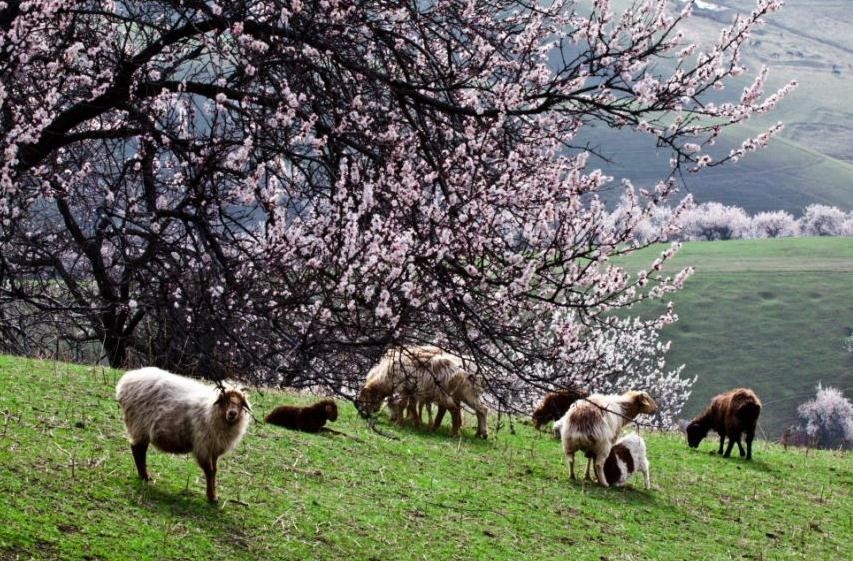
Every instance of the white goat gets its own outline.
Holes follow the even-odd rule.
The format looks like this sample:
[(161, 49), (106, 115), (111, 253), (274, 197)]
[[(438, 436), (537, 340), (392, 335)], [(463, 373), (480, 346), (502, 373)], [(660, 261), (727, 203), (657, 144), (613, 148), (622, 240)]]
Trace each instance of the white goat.
[(150, 480), (147, 469), (146, 456), (149, 443), (166, 453), (183, 454), (192, 452), (206, 476), (206, 491), (208, 500), (216, 501), (216, 466), (218, 458), (236, 446), (247, 430), (250, 406), (242, 390), (229, 386), (218, 388), (208, 387), (197, 381), (156, 368), (150, 367), (127, 372), (117, 383), (116, 396), (124, 412), (124, 420), (139, 478)]
[(641, 413), (653, 414), (658, 408), (647, 392), (629, 391), (622, 395), (609, 395), (595, 394), (573, 403), (561, 421), (561, 439), (571, 479), (575, 479), (574, 462), (575, 451), (581, 450), (594, 459), (596, 477), (601, 485), (608, 486), (608, 482), (604, 474), (604, 464), (608, 457), (612, 446), (623, 427)]

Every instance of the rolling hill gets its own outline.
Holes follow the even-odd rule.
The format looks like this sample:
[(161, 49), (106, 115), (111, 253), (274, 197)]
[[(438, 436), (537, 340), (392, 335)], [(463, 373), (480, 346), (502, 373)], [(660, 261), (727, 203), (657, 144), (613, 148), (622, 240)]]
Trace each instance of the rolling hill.
[[(743, 62), (748, 71), (722, 93), (717, 102), (736, 99), (764, 65), (770, 69), (765, 91), (769, 94), (794, 79), (799, 86), (769, 114), (750, 120), (747, 126), (739, 126), (726, 131), (712, 154), (723, 155), (732, 147), (778, 121), (785, 123), (783, 132), (763, 150), (736, 163), (683, 176), (684, 187), (700, 202), (712, 200), (743, 207), (749, 212), (782, 209), (798, 215), (805, 206), (815, 203), (833, 205), (848, 210), (853, 209), (853, 114), (848, 100), (853, 86), (853, 21), (848, 2), (841, 0), (787, 0), (783, 8), (769, 18), (765, 26), (756, 30), (743, 54)], [(587, 143), (610, 160), (590, 159), (591, 165), (600, 166), (617, 179), (627, 177), (639, 185), (655, 184), (668, 172), (668, 153), (656, 151), (653, 140), (622, 130), (593, 129), (585, 131), (578, 144)], [(719, 28), (738, 14), (752, 10), (756, 3), (751, 0), (716, 0), (702, 3), (683, 27), (688, 41), (707, 46), (719, 36)], [(629, 0), (614, 0), (617, 9), (624, 9), (633, 3)]]
[[(767, 436), (775, 438), (796, 419), (796, 406), (812, 397), (818, 382), (845, 390), (847, 396), (853, 396), (853, 354), (845, 348), (845, 339), (853, 333), (853, 241), (849, 238), (790, 238), (783, 239), (685, 243), (670, 267), (674, 270), (691, 264), (697, 271), (673, 298), (680, 321), (665, 330), (663, 336), (673, 341), (668, 360), (670, 365), (686, 364), (685, 375), (699, 377), (686, 410), (687, 415), (697, 414), (712, 396), (728, 388), (744, 385), (754, 387), (765, 403), (760, 423)], [(662, 249), (653, 246), (623, 261), (628, 269), (652, 259)]]

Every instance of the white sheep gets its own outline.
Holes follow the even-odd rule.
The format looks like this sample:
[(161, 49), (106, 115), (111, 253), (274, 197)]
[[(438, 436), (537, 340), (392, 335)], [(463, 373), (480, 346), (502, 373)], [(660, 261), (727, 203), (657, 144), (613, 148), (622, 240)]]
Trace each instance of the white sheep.
[(623, 427), (641, 413), (652, 415), (658, 408), (647, 392), (629, 391), (622, 395), (610, 395), (594, 394), (585, 399), (574, 402), (561, 421), (561, 439), (571, 479), (575, 479), (574, 462), (574, 453), (579, 450), (584, 451), (588, 457), (594, 458), (596, 477), (601, 485), (608, 486), (608, 482), (604, 474), (604, 464), (610, 453), (611, 448)]
[(604, 473), (608, 483), (613, 486), (624, 486), (630, 477), (639, 472), (643, 473), (645, 488), (651, 489), (648, 461), (645, 442), (638, 434), (631, 433), (618, 440), (613, 446), (604, 464)]
[(231, 386), (209, 387), (195, 380), (183, 377), (157, 368), (149, 367), (126, 372), (117, 383), (116, 396), (124, 412), (124, 420), (139, 478), (150, 480), (146, 464), (146, 456), (149, 443), (166, 453), (183, 454), (192, 452), (206, 476), (206, 491), (208, 500), (216, 501), (216, 466), (218, 458), (236, 446), (246, 432), (250, 416), (250, 405), (243, 391)]

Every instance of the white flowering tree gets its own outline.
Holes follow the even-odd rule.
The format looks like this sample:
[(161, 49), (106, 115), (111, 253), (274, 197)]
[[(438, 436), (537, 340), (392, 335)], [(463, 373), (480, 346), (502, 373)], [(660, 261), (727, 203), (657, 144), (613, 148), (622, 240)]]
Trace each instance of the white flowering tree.
[(815, 399), (801, 404), (797, 409), (804, 431), (815, 445), (822, 448), (850, 448), (853, 444), (853, 404), (843, 396), (842, 392), (834, 387), (818, 385)]
[(751, 237), (762, 238), (793, 237), (799, 234), (799, 226), (797, 221), (794, 216), (787, 212), (779, 210), (775, 211), (761, 212), (756, 214), (752, 217), (751, 232)]
[(846, 231), (849, 218), (847, 213), (837, 207), (817, 204), (807, 206), (800, 220), (800, 229), (804, 235), (811, 236), (840, 236), (853, 234), (853, 232)]
[(672, 168), (716, 165), (764, 145), (777, 126), (728, 153), (715, 154), (713, 141), (726, 126), (767, 111), (793, 86), (764, 97), (765, 71), (729, 102), (717, 102), (729, 78), (745, 72), (739, 56), (756, 25), (782, 2), (763, 0), (722, 30), (715, 45), (687, 45), (678, 29), (692, 8), (657, 0), (618, 10), (608, 2), (426, 1), (86, 1), (5, 1), (0, 4), (0, 327), (7, 348), (24, 348), (42, 334), (102, 344), (109, 363), (119, 366), (136, 357), (185, 372), (236, 373), (291, 385), (354, 386), (384, 347), (401, 342), (435, 341), (478, 358), (494, 388), (522, 386), (544, 389), (585, 371), (615, 341), (631, 341), (620, 353), (640, 353), (652, 343), (643, 338), (674, 318), (671, 314), (630, 322), (616, 313), (647, 297), (662, 297), (679, 286), (687, 273), (667, 277), (660, 272), (672, 248), (638, 274), (629, 274), (609, 259), (633, 247), (635, 229), (673, 190), (671, 181), (636, 191), (627, 220), (611, 222), (596, 194), (611, 179), (587, 165), (587, 153), (579, 148), (588, 122), (647, 133), (672, 152)]
[(738, 239), (749, 237), (752, 225), (750, 217), (742, 208), (726, 205), (716, 202), (707, 202), (686, 210), (678, 221), (680, 228), (680, 236), (685, 240), (704, 240), (708, 241)]

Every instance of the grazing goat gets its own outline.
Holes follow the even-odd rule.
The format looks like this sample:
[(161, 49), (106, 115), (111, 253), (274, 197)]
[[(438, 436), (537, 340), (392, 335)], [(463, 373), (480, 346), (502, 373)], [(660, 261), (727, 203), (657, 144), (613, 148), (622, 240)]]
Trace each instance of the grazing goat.
[(546, 394), (542, 402), (532, 415), (532, 419), (537, 430), (550, 421), (555, 421), (561, 418), (572, 404), (579, 399), (588, 397), (588, 392), (584, 390), (576, 388), (571, 388), (560, 390)]
[(440, 425), (445, 412), (449, 411), (452, 419), (452, 436), (458, 436), (461, 426), (461, 404), (467, 404), (475, 410), (478, 421), (477, 437), (487, 438), (487, 409), (479, 400), (483, 391), (482, 380), (477, 374), (469, 372), (465, 369), (473, 364), (456, 355), (444, 351), (437, 347), (428, 345), (393, 349), (389, 350), (369, 372), (364, 386), (356, 399), (356, 407), (363, 417), (368, 418), (380, 409), (383, 400), (388, 396), (392, 420), (401, 422), (403, 408), (408, 410), (410, 419), (420, 426), (419, 404), (436, 403), (437, 411), (432, 427), (433, 431)]
[(317, 432), (322, 429), (327, 421), (336, 421), (338, 417), (338, 411), (336, 403), (330, 399), (326, 399), (305, 407), (280, 405), (265, 417), (265, 422), (274, 425), (305, 432)]
[(126, 372), (116, 385), (116, 397), (124, 412), (124, 421), (139, 477), (145, 480), (151, 479), (145, 462), (149, 443), (166, 453), (183, 454), (192, 452), (205, 474), (207, 499), (212, 502), (217, 501), (216, 474), (218, 458), (236, 446), (246, 432), (250, 416), (250, 405), (242, 390), (229, 386), (211, 388), (197, 381), (156, 368), (149, 367)]
[(604, 464), (604, 473), (608, 483), (612, 486), (624, 486), (629, 478), (638, 471), (643, 473), (645, 488), (650, 489), (651, 487), (648, 462), (645, 443), (643, 439), (637, 434), (632, 433), (620, 438), (613, 446)]
[(648, 393), (640, 391), (629, 391), (621, 395), (610, 395), (594, 394), (585, 399), (577, 401), (571, 406), (562, 420), (561, 439), (571, 478), (575, 480), (574, 457), (576, 451), (581, 450), (594, 459), (596, 477), (601, 485), (608, 486), (608, 482), (604, 474), (604, 464), (610, 453), (613, 442), (617, 439), (622, 428), (640, 414), (651, 414), (657, 411), (657, 406)]
[[(737, 443), (741, 458), (745, 455), (747, 460), (752, 459), (752, 442), (754, 438), (757, 422), (761, 409), (761, 403), (757, 395), (751, 389), (737, 388), (716, 396), (712, 400), (710, 405), (703, 413), (696, 417), (692, 421), (686, 428), (689, 447), (696, 448), (711, 429), (715, 430), (720, 436), (719, 454), (729, 458), (734, 444)], [(741, 443), (741, 433), (745, 433), (746, 445), (746, 453)], [(723, 449), (725, 437), (729, 438), (728, 447), (723, 455)]]

